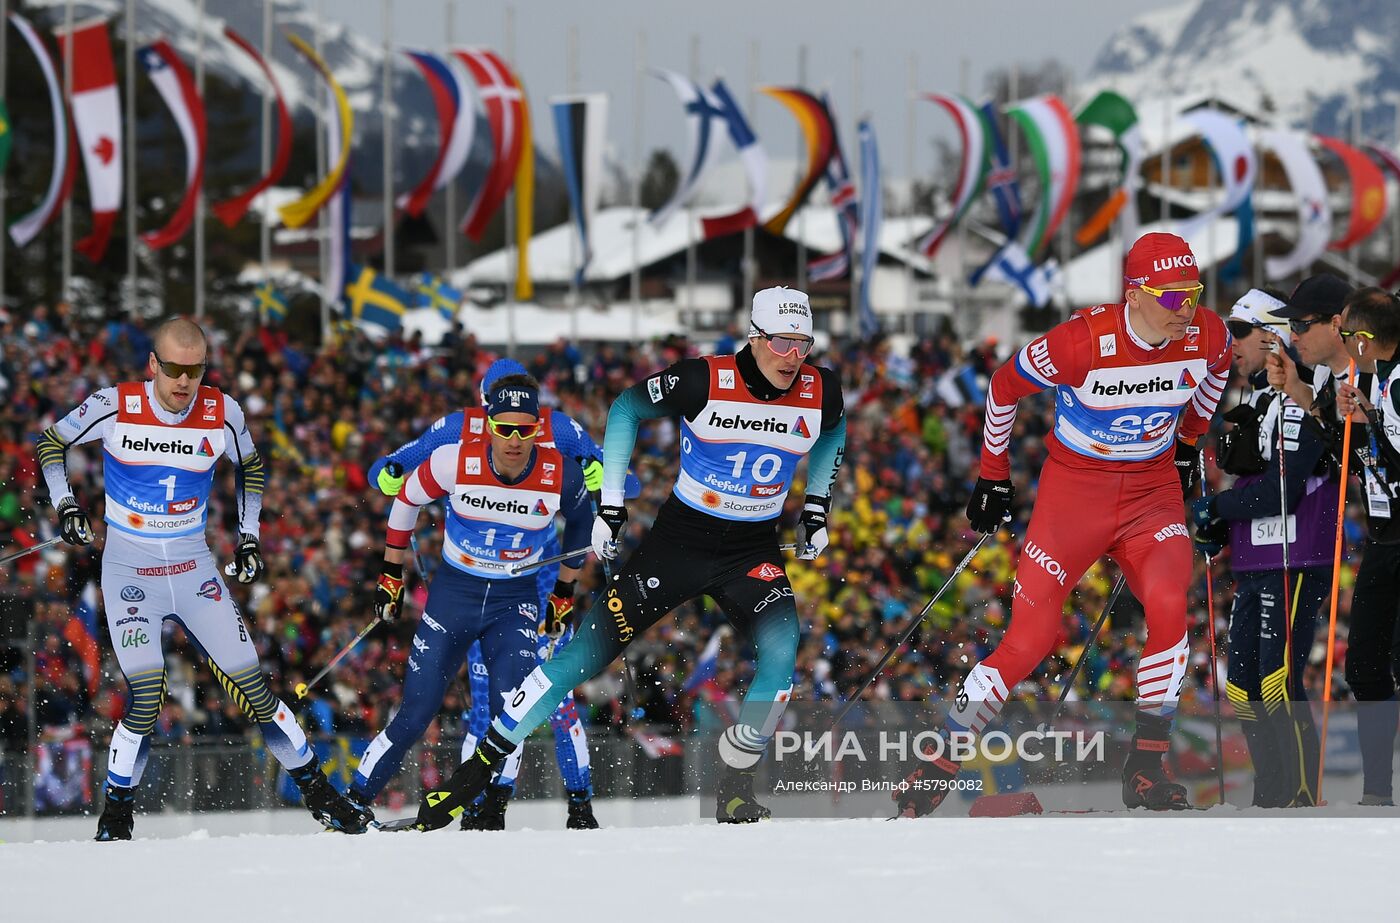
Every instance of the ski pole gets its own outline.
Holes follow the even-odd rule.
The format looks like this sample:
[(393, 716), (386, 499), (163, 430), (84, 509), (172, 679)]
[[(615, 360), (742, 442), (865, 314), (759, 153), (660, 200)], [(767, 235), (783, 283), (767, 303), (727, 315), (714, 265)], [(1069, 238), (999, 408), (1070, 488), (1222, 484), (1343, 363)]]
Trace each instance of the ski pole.
[(331, 661), (307, 682), (298, 684), (295, 688), (295, 694), (299, 700), (306, 698), (310, 688), (320, 681), (325, 676), (362, 640), (380, 623), (381, 618), (377, 616), (364, 627), (354, 638), (333, 657)]
[(1058, 696), (1056, 705), (1048, 721), (1041, 725), (1041, 730), (1053, 728), (1073, 687), (1078, 674), (1095, 644), (1125, 584), (1125, 576), (1120, 572), (1113, 586), (1104, 608), (1062, 688)]
[[(1322, 784), (1325, 764), (1331, 695), (1340, 583), (1340, 576), (1350, 456), (1351, 434), (1351, 422), (1349, 416), (1343, 420), (1343, 440), (1341, 462), (1337, 520), (1330, 599), (1330, 612), (1324, 677), (1322, 730), (1321, 728), (1316, 803), (1321, 804), (1323, 799)], [(1354, 360), (1349, 363), (1347, 374), (1348, 382), (1354, 385), (1356, 380), (1356, 369)]]
[(910, 638), (939, 599), (968, 565), (981, 547), (994, 533), (983, 533), (946, 580), (911, 623), (897, 642), (890, 647), (867, 679), (848, 700), (833, 722), (832, 728), (837, 727), (889, 662)]
[(506, 569), (510, 576), (518, 576), (526, 571), (539, 568), (561, 562), (569, 558), (586, 554), (592, 550), (590, 545), (531, 562), (509, 565)]
[(59, 544), (63, 541), (62, 537), (55, 537), (15, 553), (6, 556), (0, 559), (0, 567), (31, 554), (39, 552)]
[(428, 574), (419, 550), (416, 533), (410, 532), (410, 544), (416, 567), (421, 580), (425, 585), (428, 581)]
[[(1205, 572), (1208, 616), (1207, 629), (1208, 644), (1210, 649), (1209, 667), (1210, 671), (1209, 678), (1212, 697), (1215, 728), (1218, 793), (1219, 804), (1224, 805), (1224, 781), (1222, 733), (1220, 711), (1220, 702), (1217, 671), (1217, 655), (1213, 601), (1213, 579), (1212, 574), (1213, 556), (1203, 550), (1206, 566)], [(1206, 496), (1206, 469), (1204, 453), (1198, 453), (1198, 467), (1201, 495)], [(1286, 518), (1283, 526), (1286, 531)]]

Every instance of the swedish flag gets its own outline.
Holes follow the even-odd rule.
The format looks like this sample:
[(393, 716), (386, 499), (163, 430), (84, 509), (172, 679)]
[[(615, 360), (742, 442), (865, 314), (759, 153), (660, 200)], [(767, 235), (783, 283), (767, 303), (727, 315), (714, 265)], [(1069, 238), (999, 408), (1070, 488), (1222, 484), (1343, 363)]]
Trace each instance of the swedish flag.
[(362, 322), (375, 324), (389, 330), (394, 330), (400, 327), (411, 296), (391, 281), (381, 277), (371, 268), (352, 264), (348, 276), (352, 281), (346, 286), (345, 293), (351, 317)]
[(441, 279), (429, 273), (423, 272), (418, 278), (415, 285), (415, 307), (426, 308), (436, 308), (443, 318), (452, 321), (464, 297), (461, 292), (449, 286)]
[(288, 303), (285, 296), (275, 290), (271, 282), (267, 281), (255, 289), (256, 306), (261, 323), (265, 325), (284, 321), (288, 312)]

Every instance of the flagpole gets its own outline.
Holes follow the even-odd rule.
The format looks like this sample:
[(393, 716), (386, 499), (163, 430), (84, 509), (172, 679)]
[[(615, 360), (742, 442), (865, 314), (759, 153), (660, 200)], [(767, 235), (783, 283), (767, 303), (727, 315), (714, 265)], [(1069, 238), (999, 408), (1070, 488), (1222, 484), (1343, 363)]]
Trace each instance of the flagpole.
[(384, 275), (391, 280), (395, 273), (395, 222), (393, 192), (393, 152), (392, 73), (392, 31), (391, 0), (382, 0), (382, 25), (384, 33), (383, 46), (382, 99), (383, 164), (384, 258)]
[(915, 287), (915, 272), (913, 262), (916, 251), (912, 245), (915, 211), (914, 197), (915, 183), (915, 163), (916, 105), (918, 60), (916, 53), (910, 52), (907, 57), (906, 130), (906, 171), (908, 184), (909, 206), (907, 210), (906, 238), (909, 242), (910, 252), (905, 261), (907, 333), (914, 333), (915, 315), (918, 308)]
[[(205, 311), (205, 196), (203, 180), (196, 191), (194, 237), (194, 314), (197, 319), (203, 318)], [(205, 41), (205, 0), (198, 0), (197, 7), (196, 67), (195, 81), (198, 95), (203, 101), (205, 89), (205, 68), (204, 63)]]
[[(261, 144), (260, 155), (261, 175), (266, 176), (270, 168), (271, 158), (271, 110), (272, 102), (270, 85), (264, 80), (261, 111)], [(269, 205), (270, 196), (264, 191), (259, 231), (260, 245), (260, 259), (265, 283), (270, 281), (270, 253), (271, 233), (270, 222), (273, 212)], [(262, 31), (262, 53), (270, 68), (272, 64), (273, 47), (273, 0), (263, 0)]]
[[(1075, 308), (1068, 297), (1068, 267), (1071, 252), (1070, 237), (1071, 218), (1073, 211), (1073, 201), (1072, 198), (1058, 231), (1058, 250), (1061, 278), (1065, 284), (1066, 294), (1066, 320)], [(1074, 112), (1075, 108), (1074, 88), (1072, 75), (1066, 70), (1062, 87), (1063, 101), (1070, 114)]]
[(136, 111), (136, 0), (126, 0), (125, 46), (126, 130), (126, 207), (128, 316), (134, 319), (139, 309), (137, 250), (140, 242), (137, 229), (138, 205), (136, 175), (137, 128)]
[[(805, 238), (806, 203), (802, 203), (797, 214), (797, 289), (806, 292), (808, 287), (808, 257)], [(804, 42), (798, 49), (798, 86), (806, 90), (808, 50)], [(797, 131), (799, 165), (804, 142), (800, 125)]]
[[(505, 243), (507, 258), (505, 284), (505, 292), (507, 311), (507, 356), (514, 358), (516, 350), (516, 304), (515, 281), (518, 270), (515, 246), (515, 217), (514, 210), (516, 194), (512, 177), (509, 195), (505, 203)], [(504, 44), (506, 60), (511, 67), (518, 69), (514, 54), (515, 35), (514, 22), (514, 5), (507, 4), (504, 13)]]
[[(751, 225), (744, 230), (742, 265), (741, 269), (744, 287), (744, 300), (740, 308), (741, 314), (747, 312), (752, 302), (755, 286), (756, 269), (754, 252), (755, 246), (755, 228)], [(759, 43), (757, 39), (751, 39), (749, 49), (747, 108), (751, 119), (754, 106), (754, 89), (759, 79)], [(765, 203), (759, 202), (756, 207), (761, 209)], [(754, 220), (760, 220), (760, 216), (756, 215)]]
[[(1219, 262), (1216, 243), (1216, 220), (1212, 219), (1207, 228), (1207, 248), (1210, 252), (1209, 259), (1210, 272), (1206, 279), (1207, 289), (1207, 304), (1214, 310), (1218, 304), (1218, 294)], [(1214, 208), (1213, 198), (1216, 191), (1217, 179), (1222, 189), (1225, 185), (1225, 176), (1218, 170), (1214, 157), (1209, 157), (1207, 167), (1209, 181), (1208, 208)], [(1210, 103), (1214, 105), (1217, 95), (1216, 86), (1212, 83), (1209, 89)]]
[[(4, 310), (5, 298), (5, 282), (7, 235), (4, 230), (7, 226), (5, 204), (7, 193), (4, 171), (0, 171), (0, 310)], [(6, 99), (6, 69), (8, 61), (7, 52), (8, 20), (8, 0), (0, 0), (0, 100)], [(14, 129), (7, 125), (4, 130), (8, 133)], [(14, 138), (10, 138), (11, 146)]]
[[(1391, 266), (1400, 263), (1400, 202), (1392, 207), (1392, 232), (1391, 247), (1392, 253)], [(1394, 133), (1392, 140), (1392, 150), (1400, 149), (1400, 107), (1396, 107)], [(1256, 238), (1262, 236), (1256, 233)]]
[[(70, 296), (72, 269), (73, 228), (72, 223), (72, 199), (70, 190), (63, 203), (61, 225), (61, 300), (67, 302)], [(71, 109), (73, 96), (72, 89), (74, 5), (72, 0), (65, 0), (65, 33), (66, 39), (63, 44), (63, 94), (66, 106)], [(69, 157), (76, 157), (79, 151), (71, 150), (70, 144)]]
[[(455, 267), (456, 256), (455, 251), (457, 229), (456, 224), (456, 176), (446, 183), (445, 196), (445, 216), (443, 224), (445, 247), (445, 272), (450, 273)], [(445, 0), (445, 34), (450, 68), (451, 49), (455, 41), (455, 0)], [(467, 105), (467, 101), (461, 101), (460, 105)]]
[[(570, 315), (570, 332), (571, 340), (576, 343), (579, 337), (578, 303), (580, 297), (579, 274), (579, 243), (577, 231), (569, 233), (570, 267), (568, 304)], [(567, 86), (570, 97), (578, 92), (578, 75), (579, 35), (577, 25), (571, 23), (568, 28), (566, 45), (567, 75)], [(575, 225), (579, 216), (573, 216)], [(585, 197), (580, 194), (580, 204)]]
[(639, 336), (641, 280), (640, 275), (640, 251), (639, 242), (640, 224), (641, 148), (642, 143), (641, 126), (643, 118), (643, 87), (642, 82), (644, 63), (646, 56), (646, 33), (639, 29), (636, 38), (633, 75), (633, 104), (632, 173), (632, 206), (633, 214), (631, 247), (632, 251), (630, 288), (631, 304), (631, 339), (635, 343)]
[[(1351, 144), (1356, 148), (1360, 143), (1360, 118), (1361, 114), (1359, 94), (1359, 90), (1353, 85), (1350, 101), (1351, 105)], [(1354, 287), (1358, 284), (1358, 271), (1359, 247), (1354, 243), (1348, 252), (1348, 283)]]
[[(331, 342), (331, 294), (328, 289), (328, 274), (329, 264), (327, 248), (328, 238), (331, 228), (327, 209), (323, 208), (318, 211), (318, 254), (320, 270), (321, 306), (321, 324), (323, 348)], [(328, 101), (325, 94), (317, 90), (314, 111), (316, 115), (316, 142), (317, 176), (325, 175), (328, 152), (326, 134)], [(313, 26), (313, 46), (319, 59), (322, 51), (322, 24), (324, 17), (324, 0), (317, 0)]]
[[(950, 320), (964, 314), (964, 301), (969, 293), (968, 283), (967, 262), (969, 234), (967, 221), (958, 221), (956, 227), (958, 238), (958, 247), (957, 274), (950, 289), (952, 294), (953, 309), (950, 315)], [(959, 91), (964, 97), (968, 96), (970, 81), (970, 60), (964, 55), (960, 60), (959, 77)], [(937, 213), (930, 216), (937, 222)], [(952, 328), (956, 334), (957, 326), (953, 323)]]
[[(693, 200), (693, 195), (687, 197), (685, 204), (687, 245), (686, 250), (686, 295), (684, 301), (685, 310), (692, 324), (694, 320), (695, 300), (695, 290), (697, 283), (697, 254)], [(700, 37), (698, 33), (692, 33), (690, 37), (689, 50), (689, 77), (692, 82), (699, 86), (700, 56)]]
[[(863, 264), (865, 229), (862, 224), (859, 235), (861, 244), (859, 258), (854, 241), (851, 249), (849, 338), (852, 343), (859, 341), (861, 331), (860, 276), (863, 272)], [(852, 116), (856, 130), (850, 135), (855, 139), (856, 145), (852, 152), (854, 162), (858, 155), (860, 140), (859, 126), (861, 121), (862, 93), (861, 81), (862, 61), (862, 52), (858, 48), (852, 51)], [(863, 212), (864, 197), (870, 194), (866, 189), (859, 189)]]

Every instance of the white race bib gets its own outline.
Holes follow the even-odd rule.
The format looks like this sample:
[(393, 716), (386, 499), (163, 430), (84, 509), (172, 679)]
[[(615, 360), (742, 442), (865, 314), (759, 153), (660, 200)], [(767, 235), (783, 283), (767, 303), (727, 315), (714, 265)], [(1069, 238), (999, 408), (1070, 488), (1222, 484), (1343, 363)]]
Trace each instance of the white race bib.
[[(1269, 517), (1252, 521), (1251, 544), (1257, 547), (1279, 545), (1283, 544), (1283, 530), (1281, 526), (1281, 517)], [(1296, 542), (1296, 515), (1288, 515), (1287, 520), (1287, 540), (1290, 545)]]

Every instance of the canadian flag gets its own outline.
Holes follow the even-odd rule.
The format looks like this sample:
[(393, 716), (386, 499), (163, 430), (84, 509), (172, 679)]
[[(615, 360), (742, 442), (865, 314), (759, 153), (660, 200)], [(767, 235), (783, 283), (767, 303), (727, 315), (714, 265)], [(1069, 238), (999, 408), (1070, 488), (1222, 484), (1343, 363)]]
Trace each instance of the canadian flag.
[[(86, 173), (93, 216), (93, 228), (89, 236), (77, 242), (75, 248), (94, 262), (100, 262), (105, 252), (122, 200), (122, 129), (118, 96), (106, 18), (75, 25), (72, 34), (72, 80), (70, 104)], [(55, 31), (62, 56), (69, 37), (63, 29)]]

